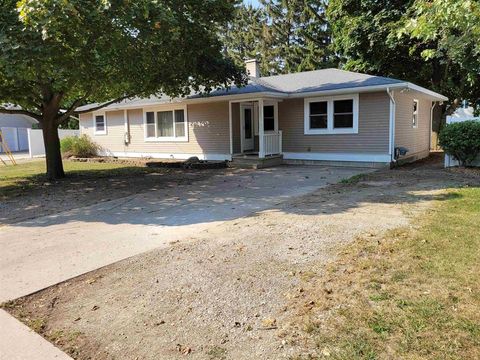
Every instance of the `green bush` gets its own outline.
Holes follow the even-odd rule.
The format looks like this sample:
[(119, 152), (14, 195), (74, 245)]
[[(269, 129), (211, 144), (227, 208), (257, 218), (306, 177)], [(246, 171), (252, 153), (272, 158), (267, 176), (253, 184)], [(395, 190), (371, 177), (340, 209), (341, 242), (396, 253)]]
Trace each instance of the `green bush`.
[(476, 159), (480, 152), (480, 121), (469, 120), (469, 121), (447, 124), (441, 131), (439, 135), (439, 142), (444, 151), (449, 155), (458, 160), (461, 166), (468, 166)]
[(100, 146), (92, 141), (87, 135), (83, 135), (79, 137), (72, 136), (65, 138), (61, 140), (61, 150), (64, 157), (70, 157), (72, 156), (84, 158), (93, 157), (97, 156), (100, 149)]

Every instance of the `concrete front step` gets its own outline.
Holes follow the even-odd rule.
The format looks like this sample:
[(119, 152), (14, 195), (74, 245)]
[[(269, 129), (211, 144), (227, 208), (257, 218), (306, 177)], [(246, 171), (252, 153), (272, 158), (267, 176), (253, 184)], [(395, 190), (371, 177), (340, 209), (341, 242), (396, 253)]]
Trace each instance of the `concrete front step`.
[(244, 155), (246, 156), (239, 155), (241, 156), (234, 156), (230, 165), (231, 167), (238, 168), (260, 169), (264, 168), (277, 166), (283, 164), (283, 155), (279, 155), (271, 156), (261, 159), (256, 156), (252, 156)]

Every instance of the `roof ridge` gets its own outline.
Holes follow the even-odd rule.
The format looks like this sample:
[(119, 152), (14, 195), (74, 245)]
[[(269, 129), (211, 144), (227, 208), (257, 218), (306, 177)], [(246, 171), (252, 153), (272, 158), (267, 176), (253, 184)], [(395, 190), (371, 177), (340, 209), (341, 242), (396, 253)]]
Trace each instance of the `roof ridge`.
[(406, 81), (392, 77), (380, 75), (374, 75), (361, 72), (358, 72), (341, 69), (336, 69), (338, 70), (347, 73), (352, 74), (356, 74), (365, 75), (365, 76), (381, 78), (386, 79), (399, 81), (403, 82), (407, 82)]
[(304, 71), (300, 71), (291, 73), (281, 74), (272, 75), (268, 76), (263, 76), (255, 79), (262, 79), (278, 77), (289, 76), (306, 73), (318, 72), (328, 70), (339, 70), (341, 69), (333, 68), (324, 68), (320, 69)]

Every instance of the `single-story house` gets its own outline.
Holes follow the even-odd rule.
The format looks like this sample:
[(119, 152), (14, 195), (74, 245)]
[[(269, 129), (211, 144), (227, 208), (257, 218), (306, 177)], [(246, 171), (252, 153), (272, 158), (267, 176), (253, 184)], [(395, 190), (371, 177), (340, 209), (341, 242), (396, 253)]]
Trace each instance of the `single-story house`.
[[(88, 135), (104, 149), (105, 153), (120, 157), (143, 157), (185, 159), (194, 156), (208, 160), (232, 160), (250, 155), (259, 158), (283, 157), (285, 162), (312, 162), (370, 166), (383, 166), (396, 161), (400, 158), (419, 159), (428, 155), (430, 148), (431, 125), (433, 109), (438, 103), (448, 100), (445, 96), (408, 82), (395, 79), (333, 69), (328, 69), (265, 77), (261, 77), (255, 59), (246, 63), (250, 78), (249, 85), (213, 91), (208, 96), (196, 95), (173, 99), (166, 97), (129, 100), (110, 105), (98, 111), (80, 114), (80, 133)], [(86, 111), (96, 105), (92, 104), (79, 108)]]
[[(28, 151), (29, 148), (28, 143), (28, 129), (31, 129), (33, 125), (38, 123), (36, 119), (25, 115), (7, 114), (0, 113), (0, 131), (2, 135), (2, 139), (7, 145), (10, 151)], [(3, 152), (3, 146), (0, 146), (0, 152)]]

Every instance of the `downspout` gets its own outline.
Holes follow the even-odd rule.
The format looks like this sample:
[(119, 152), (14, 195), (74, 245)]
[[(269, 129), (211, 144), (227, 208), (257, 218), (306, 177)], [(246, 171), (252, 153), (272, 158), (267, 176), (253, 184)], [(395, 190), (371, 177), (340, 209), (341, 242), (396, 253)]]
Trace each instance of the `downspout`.
[(130, 137), (130, 133), (128, 115), (128, 110), (126, 109), (124, 109), (124, 147), (125, 151), (126, 151), (131, 139)]
[(394, 90), (390, 91), (390, 88), (387, 88), (387, 93), (390, 99), (390, 103), (389, 126), (389, 154), (391, 158), (391, 164), (394, 164), (396, 162), (395, 155), (395, 120), (396, 108), (396, 104), (393, 94), (394, 96)]
[(430, 152), (432, 149), (432, 145), (431, 140), (432, 142), (433, 120), (433, 113), (434, 109), (438, 102), (434, 101), (432, 107), (431, 106), (430, 117), (430, 123), (429, 140), (429, 148)]

